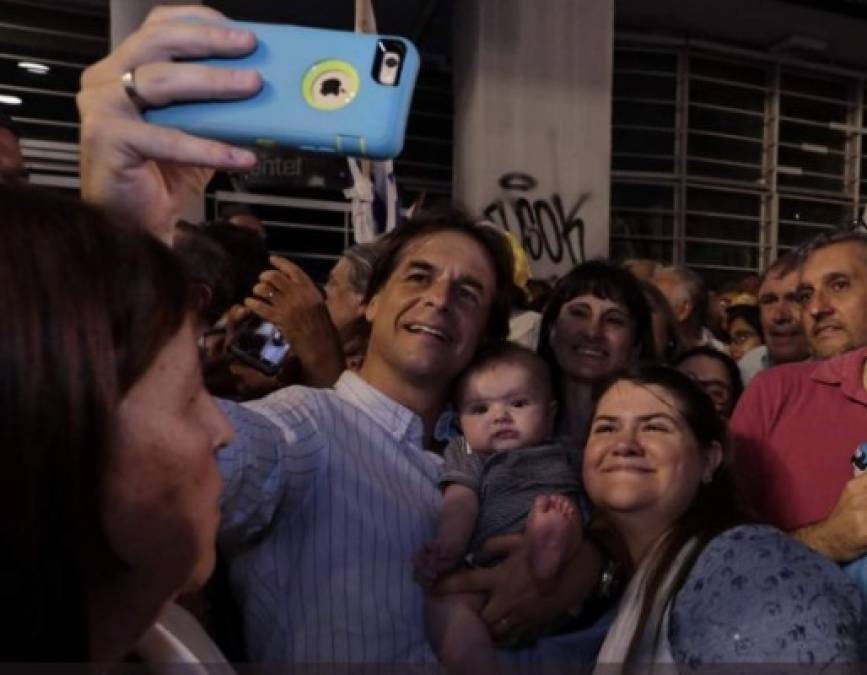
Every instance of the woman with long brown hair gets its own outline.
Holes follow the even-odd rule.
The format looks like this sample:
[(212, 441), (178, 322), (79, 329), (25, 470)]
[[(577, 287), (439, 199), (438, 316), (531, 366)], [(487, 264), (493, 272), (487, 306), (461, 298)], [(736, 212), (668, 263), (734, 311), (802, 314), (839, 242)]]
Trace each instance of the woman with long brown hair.
[(819, 663), (864, 661), (864, 599), (836, 565), (775, 528), (750, 523), (740, 510), (728, 466), (728, 444), (725, 423), (704, 391), (686, 375), (667, 367), (649, 366), (614, 379), (604, 389), (596, 407), (585, 452), (583, 470), (586, 491), (602, 517), (622, 536), (636, 571), (621, 600), (618, 611), (599, 656), (599, 663), (622, 663), (632, 667), (664, 662), (694, 666), (706, 663)]

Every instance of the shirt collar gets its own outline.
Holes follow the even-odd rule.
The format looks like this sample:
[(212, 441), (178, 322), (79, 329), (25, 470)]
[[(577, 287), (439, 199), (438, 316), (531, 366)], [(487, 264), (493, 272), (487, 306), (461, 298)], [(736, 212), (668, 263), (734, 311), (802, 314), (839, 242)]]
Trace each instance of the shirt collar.
[(863, 380), (863, 371), (865, 360), (867, 356), (867, 346), (865, 346), (826, 360), (822, 361), (812, 373), (812, 380), (825, 384), (839, 386), (844, 394), (849, 398), (867, 405), (867, 391), (864, 387)]
[(406, 441), (423, 448), (423, 424), (419, 415), (393, 400), (364, 380), (354, 372), (346, 370), (341, 375), (334, 387), (338, 396), (355, 407), (362, 410), (398, 442)]

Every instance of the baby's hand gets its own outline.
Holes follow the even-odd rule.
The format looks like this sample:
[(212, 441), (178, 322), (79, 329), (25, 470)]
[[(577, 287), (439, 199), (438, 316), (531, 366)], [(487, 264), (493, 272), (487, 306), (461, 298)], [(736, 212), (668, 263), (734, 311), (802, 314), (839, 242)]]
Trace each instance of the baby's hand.
[(415, 580), (426, 590), (430, 590), (438, 579), (445, 573), (451, 571), (460, 560), (460, 553), (451, 552), (442, 540), (435, 538), (425, 543), (421, 549), (417, 552), (414, 558)]

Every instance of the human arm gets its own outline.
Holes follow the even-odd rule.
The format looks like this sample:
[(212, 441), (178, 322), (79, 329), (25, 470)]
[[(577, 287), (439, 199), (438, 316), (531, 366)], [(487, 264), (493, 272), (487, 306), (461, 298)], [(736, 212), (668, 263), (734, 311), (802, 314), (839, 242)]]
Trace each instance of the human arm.
[(542, 586), (536, 581), (529, 567), (528, 543), (521, 532), (492, 538), (484, 544), (482, 554), (491, 558), (504, 557), (497, 565), (456, 572), (439, 583), (436, 588), (437, 593), (486, 593), (488, 598), (481, 615), (496, 639), (508, 643), (526, 636), (536, 636), (539, 631), (566, 616), (591, 596), (598, 586), (605, 559), (599, 547), (590, 539), (585, 540), (572, 558), (565, 561), (558, 574)]
[(338, 333), (330, 317), (322, 295), (311, 279), (296, 265), (280, 257), (273, 256), (269, 259), (275, 269), (263, 272), (253, 290), (254, 296), (246, 298), (244, 306), (277, 326), (291, 347), (292, 354), (300, 369), (303, 382), (311, 387), (330, 387), (335, 383), (345, 368), (345, 361)]
[(204, 6), (155, 7), (141, 26), (105, 58), (84, 70), (77, 102), (80, 118), (81, 193), (84, 199), (104, 208), (112, 215), (137, 224), (167, 242), (171, 242), (176, 221), (189, 203), (200, 198), (215, 169), (248, 170), (256, 163), (252, 152), (146, 123), (124, 89), (120, 76), (134, 70), (136, 89), (154, 107), (182, 100), (243, 98), (255, 94), (261, 86), (261, 78), (255, 71), (213, 68), (183, 60), (209, 56), (241, 56), (256, 47), (252, 33), (216, 24), (226, 20), (222, 14)]
[(475, 527), (479, 509), (479, 499), (476, 491), (462, 484), (452, 483), (445, 487), (435, 536), (425, 544), (415, 557), (415, 565), (416, 579), (427, 589), (444, 573), (454, 568), (467, 550)]
[[(792, 520), (787, 506), (794, 497), (790, 492), (789, 481), (785, 479), (786, 472), (791, 470), (780, 466), (779, 457), (805, 450), (791, 446), (792, 440), (783, 446), (771, 428), (772, 421), (779, 425), (782, 414), (789, 399), (785, 369), (772, 369), (759, 374), (745, 391), (731, 420), (731, 432), (735, 442), (734, 467), (739, 486), (753, 510), (756, 520), (773, 523), (790, 530), (805, 521)], [(867, 483), (861, 476), (848, 481), (839, 495), (837, 503), (828, 515), (821, 520), (792, 530), (790, 534), (823, 555), (839, 562), (846, 562), (867, 552)], [(793, 424), (791, 417), (781, 418)]]
[(732, 529), (713, 539), (699, 556), (673, 603), (669, 627), (669, 638), (675, 662), (693, 667), (706, 663), (835, 663), (861, 661), (860, 645), (864, 631), (864, 600), (857, 587), (848, 580), (834, 563), (816, 554), (778, 530), (767, 526), (747, 526)]
[(326, 448), (304, 398), (305, 390), (291, 388), (280, 391), (265, 399), (244, 405), (221, 400), (221, 405), (236, 433), (232, 442), (218, 452), (218, 463), (225, 484), (221, 500), (220, 544), (230, 548), (255, 536), (270, 526), (277, 511), (299, 503), (312, 487), (323, 464)]
[(795, 530), (791, 534), (805, 545), (830, 559), (841, 563), (850, 561), (867, 553), (867, 474), (863, 474), (848, 481), (830, 515), (824, 520)]

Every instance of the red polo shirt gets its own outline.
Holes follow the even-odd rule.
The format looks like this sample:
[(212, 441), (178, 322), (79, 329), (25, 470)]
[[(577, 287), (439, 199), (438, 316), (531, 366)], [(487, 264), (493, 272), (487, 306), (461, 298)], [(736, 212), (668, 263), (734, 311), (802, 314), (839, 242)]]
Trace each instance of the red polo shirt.
[(867, 394), (863, 382), (864, 363), (867, 358), (867, 346), (831, 359), (777, 366), (758, 374), (745, 391), (736, 408), (730, 426), (735, 444), (735, 470), (747, 498), (762, 518), (787, 531), (822, 520), (828, 516), (837, 502), (843, 488), (853, 475), (850, 458), (858, 444), (867, 441)]

